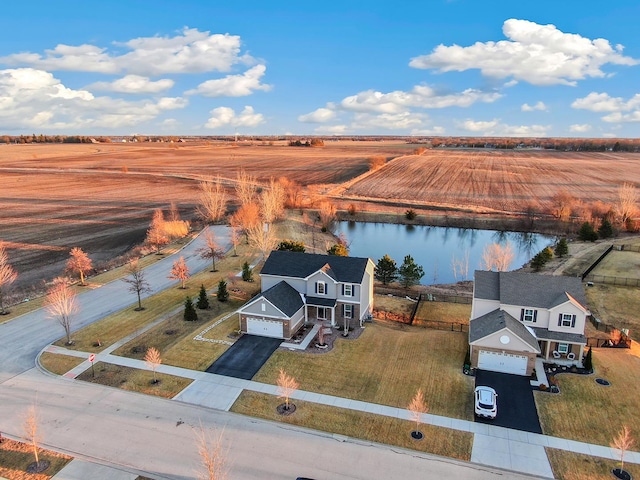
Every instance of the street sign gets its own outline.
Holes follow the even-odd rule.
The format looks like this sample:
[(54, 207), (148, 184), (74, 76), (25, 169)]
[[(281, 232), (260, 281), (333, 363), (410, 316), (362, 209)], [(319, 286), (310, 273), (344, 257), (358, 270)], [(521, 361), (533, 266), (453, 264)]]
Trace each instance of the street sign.
[(89, 359), (90, 362), (94, 362), (95, 358), (95, 354), (90, 354)]

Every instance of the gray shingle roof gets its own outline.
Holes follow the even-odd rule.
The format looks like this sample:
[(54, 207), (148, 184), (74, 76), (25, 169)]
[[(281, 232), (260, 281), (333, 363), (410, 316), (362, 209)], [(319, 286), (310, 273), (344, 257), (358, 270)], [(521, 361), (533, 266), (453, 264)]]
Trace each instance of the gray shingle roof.
[(325, 269), (326, 273), (339, 282), (361, 284), (367, 264), (368, 258), (334, 256), (330, 255), (313, 254), (285, 251), (272, 251), (261, 270), (261, 274), (299, 278), (305, 278), (328, 265), (329, 269)]
[(282, 281), (260, 294), (257, 298), (263, 297), (266, 299), (279, 309), (285, 314), (290, 317), (295, 314), (298, 310), (304, 306), (301, 294), (292, 287), (286, 281)]
[(527, 327), (503, 310), (496, 309), (484, 315), (470, 321), (469, 332), (469, 342), (472, 343), (506, 328), (523, 341), (533, 348), (536, 352), (540, 351), (536, 337), (527, 329)]
[(563, 332), (550, 331), (544, 328), (538, 328), (532, 327), (538, 338), (542, 340), (548, 340), (571, 343), (586, 344), (587, 340), (585, 335)]
[(314, 306), (331, 307), (335, 307), (337, 303), (336, 299), (316, 297), (310, 296), (306, 296), (306, 304), (309, 305)]
[(474, 294), (475, 298), (493, 300), (499, 300), (501, 304), (510, 305), (518, 305), (537, 308), (552, 308), (568, 301), (567, 293), (583, 306), (583, 308), (588, 309), (585, 293), (580, 279), (576, 277), (555, 276), (521, 272), (501, 272), (475, 271), (475, 277)]

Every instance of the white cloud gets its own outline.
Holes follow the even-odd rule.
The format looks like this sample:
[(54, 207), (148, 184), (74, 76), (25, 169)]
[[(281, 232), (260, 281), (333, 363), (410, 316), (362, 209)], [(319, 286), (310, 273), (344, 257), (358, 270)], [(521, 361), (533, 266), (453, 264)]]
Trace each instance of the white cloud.
[(152, 81), (147, 77), (136, 75), (127, 75), (112, 82), (96, 82), (86, 87), (87, 89), (110, 91), (120, 93), (129, 93), (133, 94), (150, 93), (158, 93), (162, 91), (167, 90), (173, 87), (174, 81), (170, 79), (161, 79), (156, 81)]
[(601, 135), (605, 138), (616, 138), (619, 136), (615, 133), (604, 133)]
[(223, 96), (234, 97), (238, 97), (251, 95), (255, 90), (269, 91), (272, 87), (269, 85), (260, 83), (260, 79), (264, 74), (267, 68), (263, 65), (257, 65), (247, 70), (244, 74), (236, 75), (231, 75), (218, 79), (209, 80), (200, 84), (196, 89), (190, 90), (184, 93), (190, 95), (197, 94), (209, 97), (219, 97)]
[(326, 125), (320, 126), (315, 129), (315, 133), (321, 134), (340, 135), (346, 133), (349, 129), (348, 125), (340, 124), (342, 125), (331, 125), (333, 126)]
[(307, 114), (301, 115), (297, 118), (299, 122), (310, 123), (323, 123), (331, 120), (336, 117), (336, 113), (333, 109), (321, 107), (314, 111)]
[(238, 115), (231, 107), (218, 107), (210, 111), (210, 117), (205, 126), (206, 128), (215, 129), (226, 126), (241, 127), (254, 127), (265, 122), (263, 114), (256, 114), (252, 106), (246, 106)]
[(0, 127), (11, 130), (24, 128), (44, 130), (62, 130), (100, 128), (104, 129), (135, 125), (155, 118), (165, 111), (183, 108), (189, 103), (184, 98), (162, 98), (156, 101), (146, 100), (132, 102), (103, 96), (96, 96), (85, 90), (74, 90), (66, 87), (49, 72), (30, 68), (0, 70)]
[(564, 33), (551, 24), (541, 25), (526, 20), (510, 19), (503, 23), (503, 33), (508, 40), (479, 42), (467, 47), (438, 45), (430, 54), (413, 58), (408, 65), (412, 67), (424, 69), (436, 69), (441, 72), (460, 71), (479, 69), (485, 76), (495, 78), (510, 78), (527, 82), (536, 85), (552, 85), (556, 84), (575, 85), (577, 81), (590, 77), (602, 77), (606, 75), (600, 68), (607, 64), (626, 65), (637, 65), (638, 61), (622, 54), (623, 48), (620, 44), (612, 47), (608, 40), (599, 38), (592, 40), (577, 34)]
[(499, 119), (494, 119), (490, 121), (476, 121), (469, 119), (457, 123), (457, 126), (462, 129), (483, 136), (498, 136), (521, 137), (540, 137), (547, 136), (547, 132), (551, 129), (551, 126), (535, 125), (511, 125), (500, 123)]
[(71, 46), (62, 44), (45, 51), (43, 55), (29, 52), (0, 57), (0, 62), (9, 65), (26, 65), (45, 70), (62, 70), (105, 73), (112, 74), (123, 73), (151, 76), (172, 73), (201, 73), (215, 71), (225, 72), (230, 70), (233, 65), (240, 63), (253, 63), (252, 57), (241, 53), (241, 41), (239, 36), (224, 34), (213, 34), (185, 27), (181, 33), (172, 37), (139, 37), (115, 46), (130, 50), (122, 54), (108, 52), (106, 48), (90, 45)]
[(359, 130), (375, 129), (396, 130), (414, 128), (419, 128), (428, 117), (424, 114), (408, 112), (372, 114), (371, 113), (355, 113), (351, 128)]
[(583, 109), (595, 112), (603, 113), (607, 112), (609, 113), (601, 118), (604, 122), (615, 123), (640, 122), (640, 94), (635, 95), (626, 101), (620, 97), (612, 97), (605, 93), (600, 93), (592, 92), (584, 98), (577, 99), (570, 105), (576, 109)]
[(591, 125), (587, 124), (571, 124), (569, 128), (570, 131), (576, 133), (584, 133), (589, 131), (592, 129)]
[(438, 126), (434, 126), (433, 128), (427, 129), (415, 129), (411, 130), (410, 135), (422, 136), (420, 135), (427, 136), (440, 136), (445, 134), (445, 130), (444, 127)]
[(525, 112), (540, 111), (546, 111), (549, 109), (548, 108), (542, 101), (538, 101), (536, 104), (531, 106), (526, 103), (521, 106), (521, 111)]
[(497, 92), (485, 92), (474, 89), (467, 89), (459, 93), (441, 93), (426, 85), (416, 85), (410, 92), (400, 91), (395, 91), (388, 93), (384, 93), (372, 90), (364, 91), (352, 96), (347, 97), (340, 102), (340, 107), (345, 110), (360, 112), (398, 113), (410, 107), (430, 109), (452, 107), (467, 107), (477, 102), (492, 103), (503, 96)]

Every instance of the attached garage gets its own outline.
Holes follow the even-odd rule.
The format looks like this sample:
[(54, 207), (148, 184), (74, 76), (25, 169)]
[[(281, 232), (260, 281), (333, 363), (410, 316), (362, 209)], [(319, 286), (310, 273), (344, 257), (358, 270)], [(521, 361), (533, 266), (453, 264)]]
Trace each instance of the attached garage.
[(520, 375), (527, 375), (528, 363), (528, 357), (509, 353), (483, 350), (480, 350), (478, 354), (478, 363), (477, 368), (490, 371)]
[(246, 321), (247, 323), (247, 333), (249, 334), (269, 337), (278, 338), (284, 338), (283, 322), (279, 321), (268, 320), (261, 318), (248, 317)]

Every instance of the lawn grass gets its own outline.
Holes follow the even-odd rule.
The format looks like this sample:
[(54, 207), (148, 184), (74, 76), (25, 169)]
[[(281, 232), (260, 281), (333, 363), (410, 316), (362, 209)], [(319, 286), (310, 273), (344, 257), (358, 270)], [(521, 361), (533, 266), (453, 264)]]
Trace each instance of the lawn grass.
[(461, 304), (445, 302), (436, 302), (422, 301), (419, 306), (414, 319), (414, 325), (419, 325), (431, 322), (447, 322), (468, 325), (471, 312), (471, 304)]
[(374, 295), (374, 305), (376, 310), (384, 311), (409, 316), (413, 311), (416, 302), (399, 297), (386, 295)]
[(640, 279), (640, 252), (628, 251), (619, 251), (614, 249), (601, 261), (591, 273), (596, 276), (600, 275), (607, 276), (619, 277), (636, 279)]
[(431, 330), (398, 324), (375, 323), (367, 326), (358, 339), (354, 340), (337, 339), (332, 350), (326, 353), (318, 354), (277, 350), (256, 375), (253, 380), (275, 385), (280, 368), (284, 369), (300, 383), (300, 389), (380, 404), (406, 408), (418, 389), (422, 387), (430, 413), (464, 419), (472, 419), (473, 409), (472, 401), (473, 379), (462, 374), (462, 367), (467, 347), (467, 334)]
[[(628, 425), (632, 432), (640, 432), (640, 418), (637, 414), (638, 399), (640, 395), (640, 346), (634, 342), (631, 349), (593, 348), (594, 375), (561, 374), (556, 376), (561, 391), (560, 395), (540, 392), (534, 393), (543, 432), (548, 435), (608, 446), (617, 435), (622, 425)], [(595, 378), (606, 378), (612, 386), (602, 386), (596, 383)]]
[(40, 480), (45, 480), (49, 479), (55, 475), (67, 465), (72, 459), (72, 457), (55, 452), (42, 449), (38, 449), (39, 457), (39, 461), (49, 461), (50, 465), (47, 470), (39, 474), (27, 474), (26, 469), (35, 459), (31, 445), (16, 441), (5, 439), (0, 443), (0, 477), (12, 480), (23, 480), (27, 479)]
[(172, 398), (189, 385), (193, 380), (166, 374), (156, 373), (157, 383), (152, 383), (154, 378), (153, 372), (147, 370), (143, 370), (101, 362), (98, 362), (94, 365), (95, 377), (90, 367), (76, 378), (85, 381), (119, 388), (130, 391), (167, 398)]
[[(546, 447), (546, 452), (554, 474), (554, 478), (558, 480), (610, 480), (616, 478), (612, 475), (611, 470), (619, 467), (619, 462), (603, 458), (569, 452)], [(625, 463), (623, 468), (634, 476), (634, 478), (640, 478), (640, 466), (635, 464)]]
[(600, 319), (605, 323), (616, 326), (618, 328), (629, 328), (631, 332), (631, 337), (637, 337), (640, 332), (640, 317), (637, 316), (640, 309), (640, 289), (636, 287), (626, 287), (601, 284), (595, 284), (591, 287), (584, 288), (590, 309), (593, 315)]
[[(209, 290), (215, 287), (221, 279), (227, 279), (226, 272), (239, 272), (243, 263), (254, 258), (251, 253), (245, 253), (236, 257), (228, 256), (216, 264), (220, 271), (212, 273), (206, 270), (198, 273), (187, 280), (185, 289), (171, 287), (148, 298), (143, 301), (144, 311), (135, 311), (133, 306), (119, 311), (74, 333), (71, 337), (75, 343), (68, 347), (64, 338), (57, 341), (55, 345), (77, 350), (98, 353), (122, 338), (133, 333), (168, 313), (180, 308), (186, 297), (197, 298), (201, 283)], [(252, 292), (257, 288), (254, 284), (234, 280), (236, 287), (246, 288)], [(247, 292), (243, 297), (248, 299), (251, 294)], [(216, 302), (215, 297), (210, 298), (210, 302)]]
[[(115, 350), (112, 354), (143, 360), (148, 348), (155, 347), (160, 353), (164, 364), (196, 370), (206, 370), (222, 353), (228, 349), (229, 345), (194, 340), (194, 336), (201, 332), (207, 327), (237, 309), (243, 303), (237, 299), (225, 303), (217, 302), (214, 297), (210, 310), (197, 310), (198, 320), (194, 322), (184, 322), (182, 311), (170, 317), (156, 326)], [(231, 340), (227, 337), (238, 329), (237, 315), (233, 315), (224, 322), (208, 331), (204, 338), (223, 340)]]
[(473, 434), (429, 425), (420, 425), (419, 429), (425, 436), (420, 442), (411, 439), (410, 432), (415, 429), (415, 423), (405, 420), (308, 402), (295, 399), (296, 411), (292, 415), (284, 416), (277, 414), (276, 407), (283, 401), (273, 396), (257, 392), (243, 391), (232, 407), (233, 412), (304, 427), (420, 451), (443, 456), (469, 461), (473, 442)]
[(50, 372), (59, 375), (63, 375), (82, 363), (86, 358), (77, 357), (73, 356), (48, 352), (43, 352), (40, 358), (40, 362), (43, 367)]

